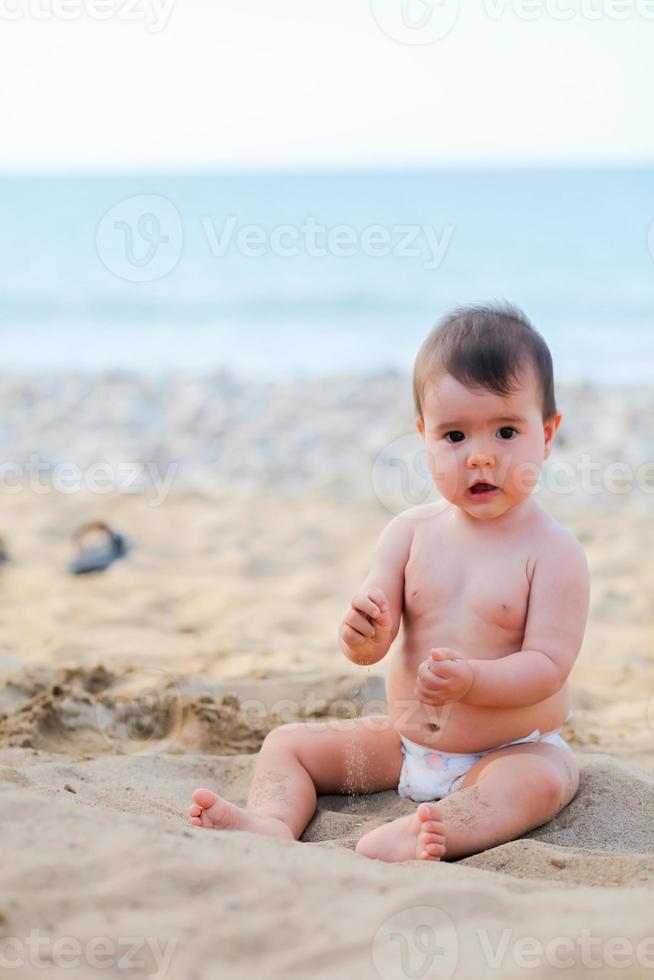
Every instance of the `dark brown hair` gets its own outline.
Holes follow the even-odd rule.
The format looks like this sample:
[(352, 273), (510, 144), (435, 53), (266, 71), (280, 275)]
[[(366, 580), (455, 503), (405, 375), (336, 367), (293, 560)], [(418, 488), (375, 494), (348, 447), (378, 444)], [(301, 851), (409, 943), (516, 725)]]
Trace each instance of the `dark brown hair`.
[(444, 317), (424, 341), (416, 357), (413, 379), (413, 392), (417, 417), (422, 418), (422, 402), (426, 384), (440, 373), (447, 372), (461, 383), (471, 387), (481, 387), (505, 396), (516, 390), (518, 375), (527, 362), (533, 365), (541, 390), (544, 420), (553, 417), (557, 412), (554, 389), (552, 358), (546, 343), (521, 310), (508, 304), (493, 305), (460, 307)]

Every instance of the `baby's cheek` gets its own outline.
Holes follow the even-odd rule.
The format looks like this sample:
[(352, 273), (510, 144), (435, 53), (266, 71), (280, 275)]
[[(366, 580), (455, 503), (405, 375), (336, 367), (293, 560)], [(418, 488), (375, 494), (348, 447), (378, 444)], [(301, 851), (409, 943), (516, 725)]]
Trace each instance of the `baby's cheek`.
[(460, 490), (462, 483), (457, 466), (451, 461), (446, 461), (437, 459), (434, 464), (430, 469), (434, 483), (443, 495), (449, 498), (455, 497)]
[(534, 490), (538, 482), (540, 471), (540, 466), (532, 460), (526, 460), (518, 463), (512, 470), (510, 476), (510, 484), (513, 492), (523, 495), (528, 495)]

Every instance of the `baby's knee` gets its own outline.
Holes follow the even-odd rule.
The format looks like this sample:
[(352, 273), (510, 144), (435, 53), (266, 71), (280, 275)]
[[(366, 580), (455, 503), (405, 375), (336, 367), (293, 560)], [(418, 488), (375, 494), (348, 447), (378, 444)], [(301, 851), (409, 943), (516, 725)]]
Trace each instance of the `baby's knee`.
[(561, 767), (556, 767), (550, 764), (539, 765), (526, 787), (528, 799), (539, 810), (554, 814), (558, 813), (573, 797), (576, 792), (578, 784), (578, 774), (576, 779), (572, 770), (565, 777)]
[(302, 740), (305, 736), (307, 727), (306, 723), (294, 722), (283, 724), (271, 730), (266, 736), (263, 744), (269, 746), (280, 747), (284, 746), (289, 747)]
[(580, 775), (578, 767), (570, 753), (565, 760), (566, 777), (563, 796), (562, 807), (568, 804), (575, 796), (578, 790), (580, 782)]
[(542, 805), (548, 810), (557, 811), (563, 803), (564, 793), (564, 788), (559, 774), (555, 770), (543, 767), (543, 771), (539, 775), (539, 779), (532, 788), (531, 792), (540, 798)]

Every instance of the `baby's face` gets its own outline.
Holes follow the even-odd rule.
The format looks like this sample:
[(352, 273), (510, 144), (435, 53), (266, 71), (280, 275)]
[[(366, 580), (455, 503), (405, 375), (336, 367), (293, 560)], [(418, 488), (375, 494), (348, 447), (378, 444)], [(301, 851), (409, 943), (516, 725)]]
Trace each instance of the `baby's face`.
[(506, 397), (481, 388), (467, 388), (449, 374), (442, 374), (426, 389), (423, 401), (424, 422), (417, 419), (417, 426), (424, 439), (432, 478), (442, 496), (473, 517), (481, 519), (497, 518), (527, 498), (536, 486), (543, 461), (549, 454), (552, 439), (560, 423), (560, 414), (543, 422), (541, 394), (534, 369), (529, 365), (519, 374), (519, 389)]

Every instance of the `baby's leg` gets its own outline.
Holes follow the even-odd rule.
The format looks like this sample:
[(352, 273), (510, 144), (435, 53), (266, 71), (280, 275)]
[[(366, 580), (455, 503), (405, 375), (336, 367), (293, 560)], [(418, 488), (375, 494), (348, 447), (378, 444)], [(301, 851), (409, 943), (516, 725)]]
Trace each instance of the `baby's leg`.
[(193, 792), (193, 804), (189, 809), (190, 822), (197, 826), (226, 830), (243, 830), (266, 835), (298, 839), (315, 812), (317, 794), (350, 792), (365, 794), (397, 787), (402, 763), (400, 737), (391, 726), (389, 717), (376, 715), (357, 719), (282, 725), (268, 734), (257, 758), (245, 809), (228, 802), (206, 788)]
[[(365, 856), (388, 861), (403, 861), (415, 858), (417, 832), (419, 857), (432, 860), (442, 857), (452, 860), (482, 851), (514, 839), (547, 822), (572, 800), (578, 788), (579, 774), (572, 756), (567, 750), (548, 743), (525, 743), (489, 753), (472, 766), (466, 774), (460, 790), (437, 802), (420, 804), (415, 815), (400, 818), (370, 832), (357, 843), (357, 852)], [(420, 841), (425, 845), (420, 853)]]

